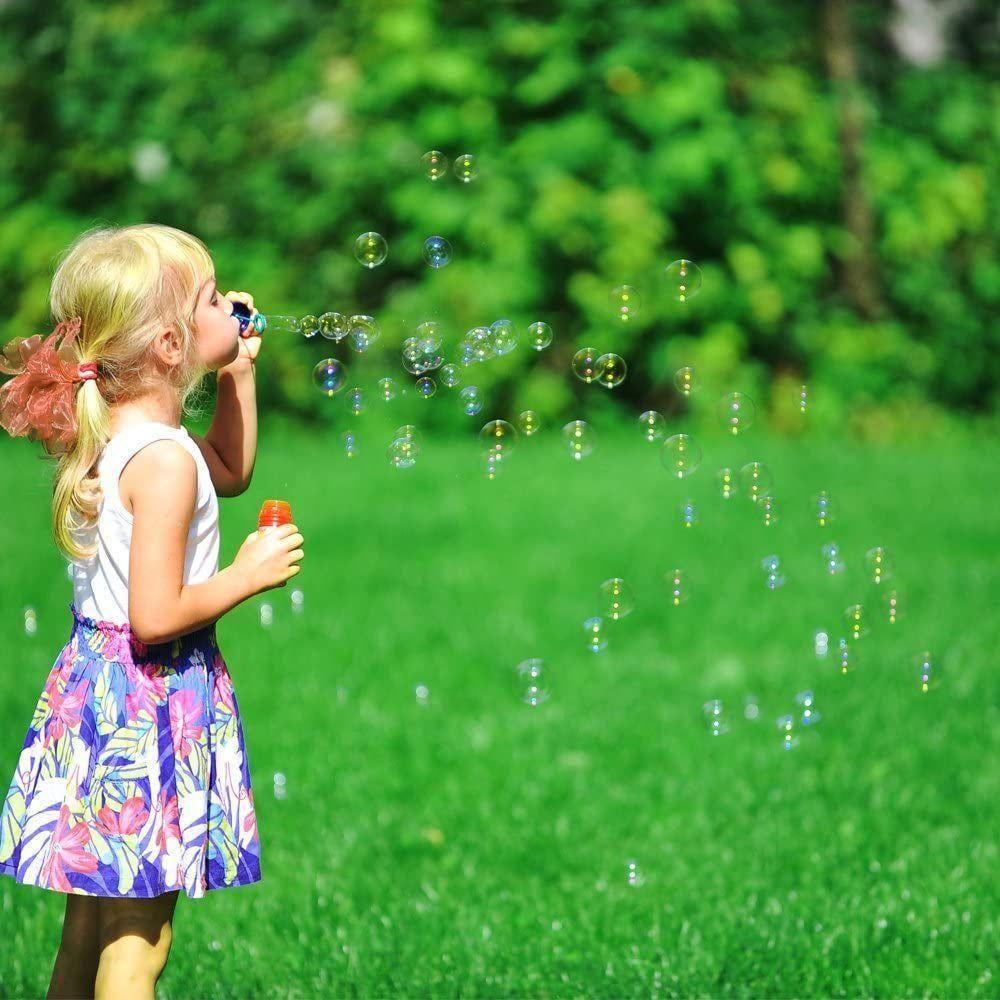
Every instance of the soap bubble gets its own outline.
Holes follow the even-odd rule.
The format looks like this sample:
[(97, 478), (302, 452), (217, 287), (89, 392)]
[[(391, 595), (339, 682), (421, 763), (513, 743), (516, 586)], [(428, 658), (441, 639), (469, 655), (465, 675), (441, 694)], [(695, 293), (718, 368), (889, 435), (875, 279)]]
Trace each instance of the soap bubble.
[(436, 269), (446, 266), (452, 260), (452, 247), (448, 240), (441, 236), (435, 235), (427, 238), (423, 245), (423, 258), (429, 266)]
[(664, 574), (664, 579), (668, 589), (668, 598), (671, 605), (676, 607), (687, 600), (688, 592), (685, 574), (681, 569), (675, 568)]
[(662, 414), (656, 411), (648, 410), (642, 413), (638, 418), (638, 422), (644, 438), (647, 442), (652, 443), (663, 438), (666, 432), (666, 421)]
[(441, 349), (442, 340), (438, 323), (428, 320), (417, 327), (416, 336), (409, 337), (404, 341), (401, 351), (403, 366), (412, 374), (421, 375), (437, 369), (443, 364), (444, 358)]
[(534, 435), (540, 428), (540, 418), (536, 411), (530, 409), (521, 412), (517, 418), (517, 424), (521, 432), (527, 437)]
[(722, 701), (714, 699), (704, 703), (702, 708), (703, 716), (706, 722), (710, 734), (714, 737), (721, 736), (729, 731), (729, 726), (725, 716)]
[(760, 714), (760, 709), (757, 695), (749, 694), (744, 697), (744, 717), (750, 721), (757, 721)]
[(380, 338), (380, 327), (373, 317), (361, 314), (351, 316), (349, 323), (349, 332), (348, 343), (352, 350), (361, 353), (365, 351)]
[(835, 542), (826, 543), (822, 548), (822, 553), (827, 574), (834, 575), (843, 572), (845, 568), (845, 564), (842, 558), (839, 545)]
[(493, 349), (496, 355), (503, 356), (513, 351), (517, 345), (517, 334), (513, 322), (504, 318), (491, 324), (490, 329)]
[(273, 606), (268, 602), (262, 602), (259, 608), (259, 615), (260, 625), (265, 628), (269, 628), (273, 623)]
[(675, 386), (683, 395), (688, 396), (699, 386), (694, 368), (690, 366), (685, 366), (678, 369), (675, 374), (674, 379)]
[(572, 458), (579, 461), (592, 453), (596, 439), (595, 435), (591, 427), (584, 420), (574, 420), (563, 426), (562, 433), (563, 439)]
[(463, 410), (468, 416), (474, 416), (479, 414), (483, 408), (484, 402), (481, 390), (476, 386), (471, 385), (464, 388), (460, 391), (459, 396)]
[(286, 315), (269, 315), (267, 318), (267, 328), (270, 333), (292, 333), (299, 334), (303, 333), (301, 320), (297, 317)]
[(416, 380), (415, 387), (417, 394), (423, 398), (430, 398), (436, 393), (436, 385), (435, 380), (427, 375)]
[(767, 494), (773, 484), (773, 478), (768, 468), (757, 460), (746, 464), (740, 469), (739, 480), (741, 491), (746, 497), (755, 502), (762, 496)]
[(848, 633), (850, 638), (856, 641), (868, 634), (869, 630), (867, 623), (867, 616), (861, 604), (852, 604), (844, 611), (844, 618)]
[(384, 377), (379, 379), (377, 385), (379, 394), (384, 401), (388, 402), (395, 398), (398, 392), (398, 387), (396, 381), (390, 377)]
[(489, 422), (481, 429), (479, 437), (481, 445), (486, 454), (494, 456), (498, 460), (508, 458), (518, 441), (519, 437), (517, 430), (508, 421), (497, 419)]
[(598, 358), (596, 364), (596, 380), (604, 387), (609, 389), (619, 386), (624, 380), (627, 373), (627, 365), (622, 357), (613, 353), (607, 353)]
[(765, 527), (771, 527), (778, 521), (778, 507), (777, 502), (771, 494), (765, 494), (759, 498), (757, 505), (760, 513), (761, 518)]
[(355, 457), (357, 453), (357, 442), (355, 433), (352, 431), (345, 431), (341, 437), (347, 459)]
[(313, 369), (313, 381), (317, 388), (327, 396), (331, 397), (338, 393), (344, 386), (346, 375), (346, 369), (336, 358), (328, 358), (319, 362)]
[(770, 555), (763, 558), (761, 565), (765, 573), (765, 584), (769, 590), (775, 590), (782, 586), (785, 582), (785, 578), (781, 571), (781, 566), (779, 557), (775, 555)]
[(667, 438), (661, 448), (661, 461), (665, 468), (674, 476), (678, 478), (684, 478), (696, 471), (701, 461), (701, 449), (690, 435), (684, 434), (677, 434)]
[(693, 500), (688, 499), (680, 505), (679, 510), (682, 526), (690, 528), (697, 524), (699, 519), (697, 508)]
[(491, 481), (497, 478), (500, 474), (502, 470), (502, 463), (499, 457), (491, 453), (483, 453), (481, 456), (481, 465), (486, 478)]
[(387, 257), (388, 249), (385, 239), (379, 234), (375, 232), (366, 232), (357, 237), (354, 244), (354, 254), (359, 263), (367, 268), (371, 269), (383, 263)]
[(610, 618), (616, 621), (622, 619), (632, 612), (635, 602), (631, 589), (622, 578), (610, 578), (602, 583), (600, 589), (600, 596), (604, 613)]
[(516, 690), (519, 698), (523, 703), (535, 708), (549, 698), (548, 670), (543, 660), (539, 658), (530, 658), (517, 665), (515, 672), (515, 678)]
[(801, 385), (799, 389), (798, 398), (799, 411), (804, 414), (807, 410), (808, 398), (808, 391), (806, 385)]
[(899, 596), (897, 590), (890, 590), (882, 595), (882, 599), (888, 624), (892, 625), (896, 624), (900, 616)]
[(430, 696), (429, 688), (424, 683), (418, 683), (414, 688), (414, 694), (417, 705), (421, 707), (425, 707), (428, 705)]
[(457, 365), (449, 363), (444, 365), (440, 370), (439, 377), (442, 384), (449, 388), (454, 388), (459, 386), (462, 381), (462, 376), (460, 368)]
[(416, 442), (419, 447), (422, 440), (419, 430), (414, 424), (406, 424), (397, 427), (393, 434), (393, 439), (406, 438)]
[(938, 686), (940, 679), (940, 672), (929, 651), (923, 651), (916, 658), (918, 676), (919, 692), (926, 693)]
[(719, 483), (721, 495), (723, 499), (727, 500), (731, 499), (735, 491), (735, 477), (732, 469), (725, 467), (718, 471), (717, 478)]
[(821, 527), (826, 527), (831, 521), (834, 515), (834, 509), (832, 501), (828, 493), (822, 491), (813, 499), (814, 507), (817, 524)]
[(627, 322), (637, 314), (641, 305), (641, 297), (635, 288), (627, 284), (615, 287), (611, 293), (611, 301), (616, 314), (623, 322)]
[(823, 630), (817, 630), (813, 636), (813, 642), (814, 652), (817, 658), (824, 658), (828, 655), (829, 649), (829, 634)]
[(778, 718), (776, 724), (781, 736), (782, 744), (782, 749), (789, 751), (798, 746), (799, 740), (795, 734), (794, 727), (795, 721), (793, 715), (787, 714)]
[(441, 152), (437, 150), (431, 150), (422, 155), (421, 161), (425, 174), (430, 180), (435, 181), (439, 180), (444, 177), (447, 171), (447, 161), (445, 155)]
[(478, 161), (475, 155), (468, 153), (462, 153), (454, 160), (454, 172), (459, 181), (465, 183), (469, 183), (477, 177), (479, 172)]
[(592, 652), (597, 653), (605, 649), (608, 643), (604, 628), (604, 619), (598, 616), (593, 616), (585, 620), (583, 624), (583, 629), (587, 648)]
[(300, 331), (306, 339), (313, 339), (319, 331), (319, 318), (313, 314), (307, 314), (300, 319)]
[(528, 343), (534, 350), (539, 351), (546, 349), (552, 343), (553, 337), (553, 332), (548, 324), (540, 321), (535, 321), (528, 328)]
[(629, 886), (635, 888), (641, 887), (645, 882), (645, 877), (641, 872), (635, 860), (629, 860), (626, 864), (626, 881)]
[(734, 436), (747, 430), (753, 424), (755, 415), (755, 405), (749, 396), (739, 392), (733, 392), (722, 396), (719, 405), (719, 414), (724, 428)]
[(465, 342), (472, 346), (472, 361), (477, 362), (483, 362), (495, 356), (491, 333), (488, 327), (475, 327), (466, 332)]
[(665, 275), (669, 292), (673, 297), (682, 302), (686, 301), (698, 292), (702, 283), (702, 276), (700, 268), (694, 262), (684, 259), (672, 261), (665, 269)]
[(327, 312), (318, 318), (318, 326), (319, 332), (324, 338), (338, 342), (342, 340), (348, 335), (350, 327), (348, 317), (338, 312)]
[(574, 374), (583, 381), (589, 384), (595, 380), (598, 376), (597, 364), (599, 356), (595, 348), (585, 347), (574, 354), (571, 364)]
[(796, 696), (795, 700), (801, 711), (801, 724), (804, 726), (811, 726), (816, 724), (821, 720), (821, 715), (816, 709), (814, 703), (814, 696), (812, 691), (807, 690), (799, 692)]
[(852, 649), (846, 638), (840, 637), (838, 641), (839, 669), (841, 674), (845, 675), (856, 667), (856, 649)]
[(291, 607), (294, 614), (299, 614), (303, 613), (305, 596), (303, 591), (299, 588), (291, 590), (290, 599)]
[(24, 623), (24, 630), (25, 634), (31, 636), (37, 634), (37, 613), (33, 607), (29, 606), (24, 609), (23, 619)]
[(866, 568), (870, 577), (874, 583), (879, 584), (892, 575), (892, 563), (885, 549), (879, 546), (868, 550), (865, 557)]
[(273, 790), (275, 799), (284, 800), (287, 796), (287, 779), (283, 772), (275, 772), (273, 776)]
[(417, 441), (413, 437), (403, 436), (394, 438), (387, 450), (387, 458), (394, 469), (409, 469), (414, 465), (420, 449)]
[(364, 391), (361, 387), (354, 387), (347, 393), (347, 400), (348, 406), (352, 414), (356, 416), (361, 414), (366, 409), (367, 401), (366, 395)]

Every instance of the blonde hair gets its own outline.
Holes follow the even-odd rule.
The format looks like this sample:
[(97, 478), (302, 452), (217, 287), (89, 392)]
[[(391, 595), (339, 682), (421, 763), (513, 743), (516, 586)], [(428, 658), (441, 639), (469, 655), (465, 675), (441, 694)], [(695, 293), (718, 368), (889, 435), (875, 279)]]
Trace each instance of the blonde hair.
[[(199, 360), (195, 336), (194, 315), (199, 291), (215, 272), (209, 251), (199, 239), (177, 229), (155, 223), (130, 226), (99, 228), (84, 233), (64, 253), (53, 278), (50, 294), (51, 313), (56, 323), (78, 316), (83, 323), (76, 344), (79, 362), (97, 362), (99, 379), (80, 383), (75, 400), (78, 434), (69, 449), (59, 456), (53, 491), (52, 527), (56, 545), (69, 559), (80, 560), (93, 556), (97, 544), (86, 544), (82, 538), (96, 523), (101, 497), (96, 465), (111, 435), (111, 405), (132, 399), (165, 382), (173, 387), (183, 412), (208, 369)], [(163, 326), (174, 326), (182, 340), (184, 363), (165, 372), (155, 364), (149, 349)]]

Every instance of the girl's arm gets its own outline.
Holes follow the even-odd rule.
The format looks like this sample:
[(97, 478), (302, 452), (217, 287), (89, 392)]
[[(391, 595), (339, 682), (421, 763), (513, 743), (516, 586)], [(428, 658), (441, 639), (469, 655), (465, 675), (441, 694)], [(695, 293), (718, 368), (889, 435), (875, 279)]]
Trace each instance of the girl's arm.
[(248, 488), (252, 477), (257, 447), (257, 418), (254, 369), (253, 361), (241, 355), (236, 361), (219, 370), (216, 408), (212, 423), (205, 437), (191, 435), (205, 457), (216, 492), (219, 496), (228, 497), (240, 495)]

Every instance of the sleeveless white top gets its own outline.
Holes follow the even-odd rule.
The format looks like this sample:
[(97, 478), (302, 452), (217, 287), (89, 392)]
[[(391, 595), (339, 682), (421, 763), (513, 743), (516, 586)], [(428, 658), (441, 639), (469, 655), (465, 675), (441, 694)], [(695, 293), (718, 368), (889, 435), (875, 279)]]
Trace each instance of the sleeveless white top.
[(167, 439), (178, 441), (193, 457), (197, 466), (197, 499), (186, 545), (183, 584), (188, 585), (204, 582), (217, 573), (219, 553), (218, 501), (207, 464), (198, 446), (183, 427), (177, 428), (162, 423), (150, 422), (133, 426), (113, 436), (104, 449), (98, 464), (99, 479), (103, 494), (97, 524), (83, 539), (89, 544), (96, 542), (96, 554), (84, 562), (73, 562), (74, 605), (82, 616), (119, 624), (128, 623), (129, 557), (133, 518), (123, 504), (119, 490), (119, 478), (125, 466), (141, 449), (158, 440)]

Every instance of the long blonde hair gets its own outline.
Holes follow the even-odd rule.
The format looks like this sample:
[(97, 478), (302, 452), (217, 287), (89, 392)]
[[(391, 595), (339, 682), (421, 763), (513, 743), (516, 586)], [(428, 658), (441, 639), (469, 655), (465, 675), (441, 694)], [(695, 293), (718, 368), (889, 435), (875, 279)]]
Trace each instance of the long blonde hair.
[[(111, 405), (137, 397), (165, 380), (174, 390), (183, 412), (208, 369), (199, 361), (195, 337), (194, 314), (199, 290), (215, 271), (209, 251), (200, 240), (180, 230), (155, 223), (97, 229), (84, 233), (65, 252), (55, 272), (50, 293), (51, 314), (57, 323), (78, 316), (83, 321), (77, 344), (80, 362), (97, 362), (100, 378), (79, 384), (75, 401), (78, 432), (74, 443), (59, 457), (53, 491), (52, 527), (56, 544), (69, 559), (80, 560), (93, 556), (97, 545), (84, 539), (96, 523), (101, 497), (96, 465), (111, 435)], [(166, 373), (156, 364), (149, 349), (163, 326), (173, 326), (181, 337), (185, 361)]]

